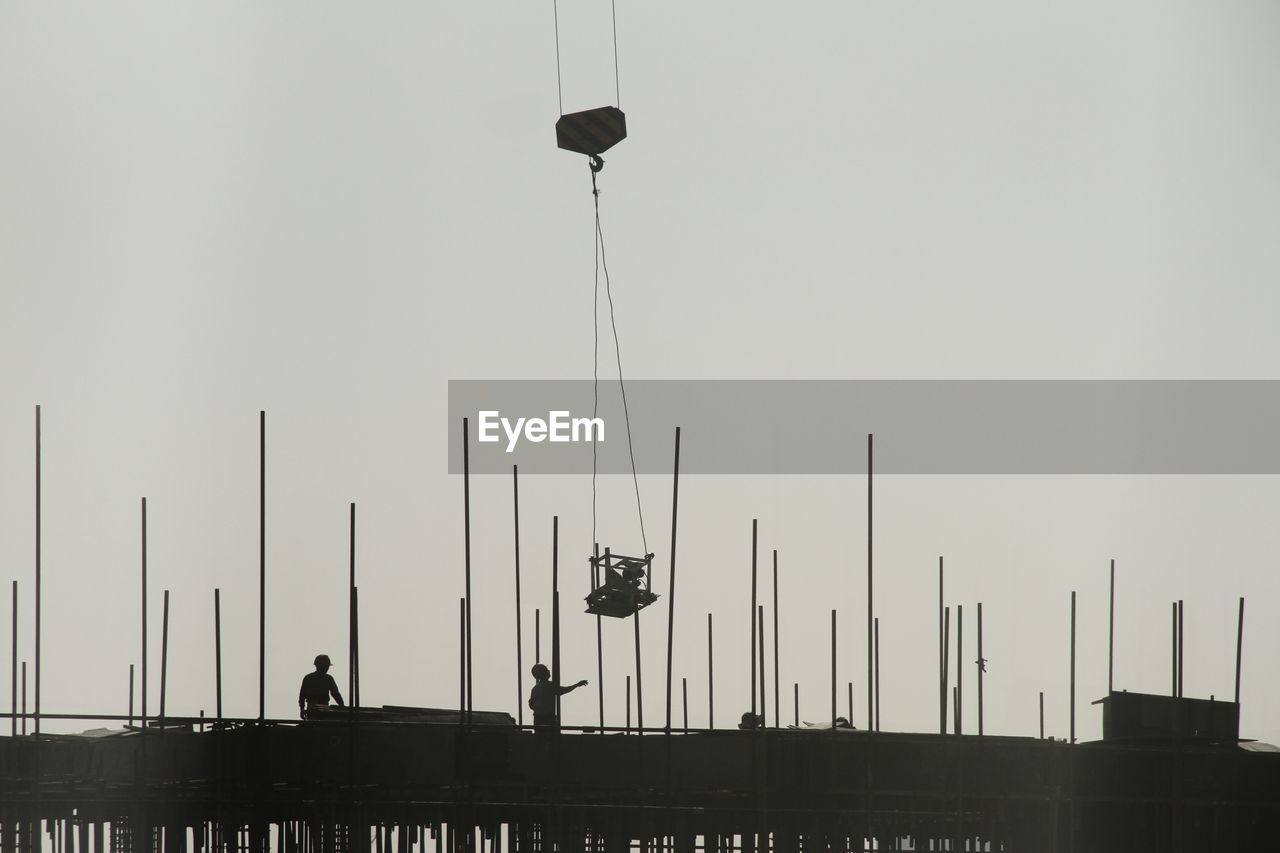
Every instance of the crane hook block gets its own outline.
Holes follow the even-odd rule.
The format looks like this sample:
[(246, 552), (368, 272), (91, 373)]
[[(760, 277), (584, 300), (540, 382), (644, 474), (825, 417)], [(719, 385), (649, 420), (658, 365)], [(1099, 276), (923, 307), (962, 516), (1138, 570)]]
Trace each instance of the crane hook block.
[(583, 111), (562, 115), (556, 124), (557, 145), (562, 149), (591, 156), (600, 155), (627, 137), (625, 114), (618, 107), (606, 106)]

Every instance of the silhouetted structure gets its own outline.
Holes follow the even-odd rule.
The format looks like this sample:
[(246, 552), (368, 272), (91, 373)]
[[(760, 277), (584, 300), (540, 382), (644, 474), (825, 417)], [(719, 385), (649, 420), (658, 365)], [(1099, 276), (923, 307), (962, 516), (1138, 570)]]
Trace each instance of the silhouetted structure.
[(1280, 836), (1280, 756), (1206, 742), (1117, 745), (1020, 738), (782, 729), (680, 733), (555, 735), (555, 748), (510, 724), (465, 724), (456, 710), (448, 723), (417, 722), (431, 717), (405, 708), (377, 722), (331, 710), (334, 720), (291, 725), (276, 721), (216, 731), (165, 730), (94, 737), (0, 738), (0, 823), (5, 851), (33, 851), (47, 830), (66, 853), (178, 853), (187, 849), (223, 853), (340, 853), (344, 851), (509, 851), (513, 853), (620, 853), (637, 840), (644, 850), (728, 852), (732, 850), (831, 851), (891, 850), (964, 849), (1043, 851), (1270, 850)]
[[(1236, 623), (1235, 702), (1186, 698), (1182, 690), (1182, 606), (1175, 601), (1170, 696), (1116, 693), (1108, 679), (1103, 741), (1079, 744), (1043, 738), (1043, 691), (1040, 738), (967, 736), (946, 733), (951, 621), (939, 574), (940, 735), (883, 733), (869, 704), (867, 732), (836, 718), (837, 610), (831, 609), (831, 725), (791, 729), (764, 727), (764, 613), (752, 594), (752, 725), (743, 731), (673, 729), (671, 718), (672, 607), (668, 609), (666, 725), (658, 730), (642, 725), (640, 619), (634, 618), (637, 727), (623, 732), (601, 726), (577, 733), (547, 725), (536, 738), (504, 712), (474, 711), (472, 701), (468, 456), (463, 446), (466, 597), (460, 601), (457, 708), (327, 708), (329, 697), (342, 701), (322, 654), (299, 695), (307, 723), (264, 716), (265, 562), (259, 564), (259, 717), (206, 721), (164, 714), (166, 646), (162, 638), (160, 716), (147, 713), (146, 500), (142, 504), (141, 715), (79, 717), (130, 724), (123, 732), (100, 729), (77, 736), (41, 733), (40, 720), (77, 717), (42, 713), (38, 665), (33, 715), (26, 712), (24, 667), (22, 713), (17, 714), (17, 648), (11, 651), (12, 716), (21, 718), (23, 735), (0, 736), (0, 853), (189, 853), (394, 853), (434, 846), (434, 853), (521, 853), (622, 853), (639, 841), (641, 853), (828, 853), (875, 850), (1121, 851), (1280, 850), (1280, 748), (1238, 741), (1244, 599)], [(611, 615), (632, 616), (650, 601), (652, 558), (616, 557), (593, 561), (592, 587), (641, 596)], [(535, 722), (555, 722), (555, 700), (562, 692), (542, 665), (535, 667)], [(552, 661), (559, 662), (558, 518), (552, 520)], [(358, 695), (357, 600), (353, 568), (350, 601), (353, 701)], [(1075, 713), (1075, 598), (1072, 594), (1070, 688), (1072, 733)], [(670, 604), (674, 602), (676, 494), (673, 487)], [(712, 717), (712, 642), (708, 613), (708, 718)], [(868, 686), (879, 677), (877, 642)], [(868, 612), (874, 643), (879, 618)], [(215, 647), (220, 630), (215, 592)]]

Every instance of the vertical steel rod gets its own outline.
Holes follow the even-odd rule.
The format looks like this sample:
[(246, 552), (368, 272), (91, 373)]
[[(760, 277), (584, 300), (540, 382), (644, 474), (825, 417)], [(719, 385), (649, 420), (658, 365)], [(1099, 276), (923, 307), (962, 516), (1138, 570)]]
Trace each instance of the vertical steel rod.
[(1178, 638), (1177, 647), (1177, 689), (1179, 698), (1184, 697), (1184, 600), (1178, 600), (1177, 607), (1177, 634)]
[(360, 655), (359, 615), (358, 592), (358, 586), (351, 589), (353, 615), (352, 622), (354, 629), (354, 639), (350, 667), (354, 677), (351, 696), (348, 697), (352, 714), (360, 705), (360, 668), (359, 663)]
[[(875, 730), (874, 707), (874, 685), (875, 681), (874, 658), (874, 618), (873, 595), (873, 441), (873, 435), (869, 433), (867, 437), (867, 716), (867, 730)], [(849, 721), (852, 726), (852, 713)]]
[(1241, 668), (1242, 660), (1243, 624), (1245, 601), (1243, 597), (1239, 597), (1238, 614), (1236, 656), (1235, 679), (1235, 701), (1238, 705), (1240, 701)]
[(630, 733), (632, 721), (631, 684), (632, 676), (626, 675), (626, 703), (625, 726), (627, 733)]
[(132, 727), (134, 723), (134, 700), (135, 668), (134, 664), (130, 664), (129, 669), (129, 693), (128, 710), (129, 726)]
[[(559, 651), (560, 647), (560, 605), (559, 592), (558, 588), (553, 595), (553, 621), (555, 652), (555, 666), (559, 670), (560, 655)], [(557, 721), (559, 721), (561, 708), (560, 697), (557, 695), (556, 704), (556, 709)]]
[(560, 640), (559, 617), (558, 580), (558, 516), (553, 516), (552, 593), (552, 624), (551, 629), (552, 651), (552, 683), (556, 690), (555, 709), (558, 722), (560, 715), (560, 701), (559, 690), (561, 677), (560, 668)]
[(220, 589), (215, 588), (214, 602), (215, 606), (215, 679), (216, 717), (220, 722), (222, 718), (222, 665), (220, 605)]
[(353, 501), (349, 505), (349, 585), (348, 589), (349, 607), (349, 630), (348, 668), (349, 672), (347, 697), (352, 713), (358, 705), (356, 698), (356, 682), (358, 666), (357, 640), (358, 634), (358, 612), (356, 600), (356, 505)]
[(165, 589), (163, 593), (162, 618), (162, 649), (159, 716), (162, 721), (165, 717), (167, 674), (167, 648), (169, 605), (169, 590)]
[(948, 686), (950, 622), (950, 607), (945, 607), (943, 611), (943, 637), (941, 685), (943, 699), (942, 704), (942, 733), (946, 735), (946, 723), (947, 705), (949, 698)]
[(980, 601), (977, 606), (977, 680), (978, 702), (978, 733), (981, 737), (984, 733), (984, 701), (983, 686), (985, 667), (985, 659), (983, 655), (983, 612), (982, 605)]
[(774, 685), (775, 727), (781, 727), (780, 704), (779, 642), (778, 563), (778, 551), (774, 548), (772, 553), (773, 559), (772, 573), (773, 589), (773, 631), (774, 641), (773, 645)]
[(1076, 741), (1075, 730), (1075, 721), (1076, 703), (1075, 699), (1076, 687), (1076, 591), (1072, 591), (1071, 598), (1070, 653), (1070, 741), (1073, 745)]
[(462, 425), (464, 496), (464, 549), (466, 636), (465, 652), (466, 672), (466, 721), (469, 725), (471, 721), (473, 692), (472, 651), (472, 606), (471, 573), (470, 501), (469, 490), (469, 433), (468, 418), (464, 417)]
[(708, 729), (714, 729), (714, 678), (713, 655), (713, 620), (712, 613), (707, 613), (707, 644), (708, 678), (707, 682), (708, 688)]
[(849, 681), (847, 684), (847, 691), (848, 695), (847, 708), (848, 718), (850, 721), (850, 725), (852, 725), (851, 721), (853, 716), (853, 682)]
[[(599, 725), (602, 731), (605, 724), (604, 697), (603, 658), (602, 625), (602, 618), (599, 614), (595, 615), (597, 647), (597, 683)], [(593, 566), (593, 577), (598, 568), (599, 548), (598, 543), (593, 543), (593, 553), (598, 563)]]
[(874, 731), (880, 731), (880, 694), (879, 671), (880, 655), (879, 632), (879, 619), (877, 615), (874, 620), (874, 630), (875, 682), (874, 686), (875, 698)]
[(837, 637), (836, 610), (832, 608), (831, 613), (831, 726), (835, 730), (837, 717)]
[(765, 643), (764, 610), (763, 605), (759, 605), (757, 612), (759, 643), (759, 670), (760, 674), (759, 691), (759, 725), (762, 729), (765, 725), (766, 711), (766, 703), (765, 698), (766, 694), (765, 663)]
[(540, 625), (540, 608), (535, 608), (535, 662), (541, 662), (540, 645), (541, 634)]
[(799, 728), (799, 687), (798, 682), (793, 683), (793, 687), (794, 722), (795, 726)]
[(683, 732), (688, 733), (688, 700), (687, 677), (682, 677), (682, 694), (683, 716)]
[(962, 686), (964, 665), (963, 660), (963, 605), (957, 605), (957, 640), (956, 644), (957, 658), (957, 667), (955, 691), (955, 734), (963, 734), (962, 719), (962, 707), (963, 690)]
[[(459, 721), (464, 723), (466, 719), (466, 604), (465, 597), (460, 597), (459, 602)], [(354, 698), (351, 703), (354, 705)]]
[(148, 674), (148, 646), (147, 629), (148, 625), (147, 604), (147, 509), (146, 498), (141, 498), (141, 619), (142, 623), (141, 640), (141, 696), (140, 700), (141, 726), (145, 730), (147, 722)]
[(946, 653), (944, 605), (944, 567), (943, 556), (939, 556), (938, 567), (938, 651), (940, 698), (940, 733), (946, 734)]
[(1115, 606), (1115, 562), (1113, 558), (1110, 562), (1109, 601), (1109, 626), (1108, 649), (1108, 695), (1114, 691), (1114, 640)]
[(1043, 691), (1039, 691), (1039, 738), (1044, 740), (1044, 695)]
[(642, 685), (641, 641), (640, 622), (640, 610), (632, 615), (634, 632), (635, 646), (636, 703), (636, 712), (637, 730), (639, 734), (643, 734), (644, 729), (643, 722)]
[(751, 578), (751, 601), (749, 614), (750, 628), (750, 650), (751, 678), (750, 682), (751, 694), (750, 700), (753, 719), (757, 712), (757, 672), (756, 665), (757, 625), (756, 621), (757, 595), (757, 549), (758, 519), (752, 520)]
[(1171, 694), (1175, 699), (1178, 695), (1178, 662), (1177, 658), (1178, 636), (1178, 625), (1177, 602), (1175, 601), (1171, 603)]
[(265, 662), (266, 646), (265, 633), (266, 611), (266, 553), (265, 518), (265, 410), (260, 410), (260, 472), (259, 495), (260, 499), (259, 516), (260, 528), (259, 545), (260, 555), (259, 590), (259, 720), (265, 720)]
[(42, 577), (42, 444), (41, 407), (36, 405), (35, 488), (35, 611), (34, 626), (35, 630), (34, 703), (34, 733), (38, 737), (40, 732), (41, 693)]
[(18, 584), (15, 579), (12, 583), (11, 633), (11, 736), (16, 736), (17, 732), (18, 663)]
[(518, 725), (523, 726), (523, 710), (524, 706), (523, 687), (522, 630), (520, 563), (519, 495), (518, 488), (518, 465), (513, 465), (513, 477), (514, 551), (515, 595), (515, 621), (517, 677), (517, 697)]
[(680, 446), (681, 428), (676, 426), (673, 471), (673, 487), (671, 525), (670, 565), (668, 614), (666, 689), (666, 730), (671, 731), (671, 705), (674, 627), (674, 606), (676, 587), (676, 558)]
[(22, 683), (21, 691), (22, 695), (21, 709), (22, 717), (22, 726), (21, 733), (24, 737), (27, 733), (27, 661), (22, 661), (21, 667), (22, 675), (21, 679)]

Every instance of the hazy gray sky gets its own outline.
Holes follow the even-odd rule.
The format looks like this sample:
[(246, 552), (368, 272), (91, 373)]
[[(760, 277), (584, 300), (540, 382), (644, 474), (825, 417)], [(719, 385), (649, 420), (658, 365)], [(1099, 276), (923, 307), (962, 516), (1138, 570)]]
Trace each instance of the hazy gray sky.
[[(446, 381), (463, 378), (586, 378), (591, 372), (592, 220), (584, 159), (555, 149), (557, 91), (551, 3), (6, 3), (0, 11), (0, 580), (22, 584), (20, 655), (31, 659), (33, 405), (45, 408), (44, 711), (125, 711), (128, 664), (138, 660), (138, 501), (150, 497), (153, 709), (158, 703), (160, 590), (173, 589), (170, 713), (213, 709), (212, 588), (222, 587), (227, 713), (256, 714), (257, 410), (268, 410), (269, 714), (289, 717), (312, 655), (327, 650), (345, 687), (347, 501), (359, 503), (364, 702), (448, 706), (456, 701), (456, 607), (462, 588), (461, 480), (446, 473)], [(996, 4), (617, 2), (620, 93), (632, 136), (606, 157), (601, 200), (627, 374), (647, 378), (1276, 378), (1280, 207), (1280, 8), (1271, 2)], [(1106, 678), (1106, 561), (1119, 560), (1116, 686), (1157, 692), (1168, 688), (1168, 601), (1187, 600), (1187, 695), (1231, 696), (1236, 596), (1247, 596), (1243, 735), (1280, 741), (1280, 684), (1270, 664), (1280, 643), (1276, 477), (902, 477), (877, 482), (876, 528), (884, 728), (928, 731), (936, 726), (936, 556), (948, 556), (950, 603), (966, 605), (966, 661), (973, 661), (973, 604), (985, 602), (988, 732), (1035, 734), (1037, 691), (1045, 690), (1049, 730), (1065, 736), (1069, 591), (1080, 590), (1079, 735), (1097, 737)], [(716, 722), (727, 726), (746, 706), (750, 518), (761, 518), (761, 550), (780, 549), (783, 682), (800, 682), (803, 718), (828, 714), (827, 610), (841, 609), (841, 683), (855, 681), (855, 724), (865, 725), (864, 482), (851, 478), (701, 478), (682, 481), (677, 677), (689, 676), (693, 724), (705, 725), (705, 613), (717, 614)], [(551, 515), (561, 515), (567, 676), (594, 678), (593, 621), (574, 612), (589, 543), (590, 482), (554, 476), (522, 482), (527, 664), (532, 664), (532, 607), (548, 605)], [(516, 711), (509, 482), (496, 476), (473, 482), (477, 707)], [(559, 9), (565, 111), (615, 101), (608, 3), (564, 0)], [(636, 538), (626, 479), (603, 484), (601, 538), (624, 552)], [(646, 619), (646, 722), (661, 719), (665, 597)], [(665, 594), (670, 481), (649, 476), (640, 483)], [(621, 722), (631, 626), (606, 626), (610, 721)], [(594, 686), (565, 702), (568, 723), (595, 720)]]

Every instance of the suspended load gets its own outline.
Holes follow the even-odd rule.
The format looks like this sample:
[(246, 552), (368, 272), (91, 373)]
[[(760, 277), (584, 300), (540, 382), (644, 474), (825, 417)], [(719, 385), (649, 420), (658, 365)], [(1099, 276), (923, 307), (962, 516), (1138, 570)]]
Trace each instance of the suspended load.
[(606, 106), (583, 111), (562, 115), (556, 124), (557, 145), (561, 149), (590, 156), (595, 158), (627, 137), (625, 114), (618, 107)]
[(612, 554), (607, 548), (603, 555), (590, 557), (592, 590), (585, 599), (587, 603), (587, 613), (618, 618), (629, 617), (655, 601), (659, 597), (651, 591), (652, 552), (641, 558)]
[[(626, 117), (619, 106), (605, 106), (564, 114), (563, 90), (560, 85), (559, 16), (553, 3), (555, 17), (557, 89), (561, 114), (556, 123), (556, 140), (560, 149), (587, 156), (591, 175), (595, 225), (595, 277), (593, 303), (594, 344), (593, 351), (593, 388), (595, 400), (599, 400), (599, 331), (600, 273), (604, 273), (605, 289), (613, 337), (633, 481), (635, 486), (637, 515), (644, 552), (648, 551), (631, 431), (614, 306), (600, 220), (597, 176), (604, 166), (602, 154), (627, 137)], [(616, 555), (606, 548), (602, 556), (597, 552), (588, 559), (591, 569), (591, 592), (585, 598), (588, 614), (621, 618), (631, 617), (659, 597), (651, 591), (652, 552), (640, 557)], [(596, 542), (596, 454), (592, 454), (592, 542)], [(618, 79), (616, 14), (615, 10), (613, 37), (616, 104), (621, 103)]]
[(556, 37), (556, 56), (557, 90), (561, 114), (556, 124), (557, 145), (561, 149), (589, 156), (592, 174), (601, 171), (604, 162), (600, 155), (627, 137), (625, 114), (620, 109), (620, 89), (618, 72), (616, 8), (613, 12), (613, 55), (614, 61), (616, 106), (606, 106), (565, 114), (563, 110), (564, 102), (561, 84), (559, 18), (558, 12), (553, 5)]

